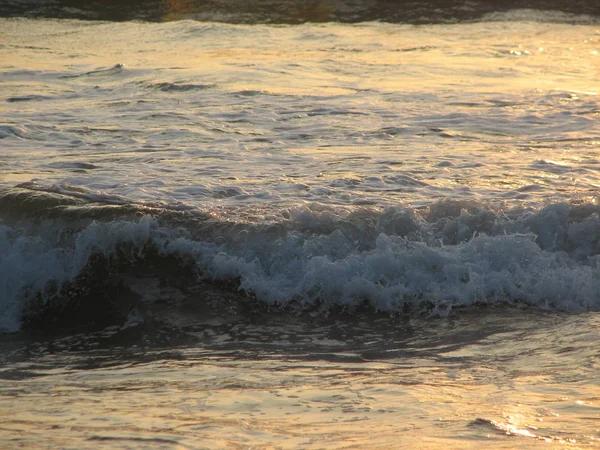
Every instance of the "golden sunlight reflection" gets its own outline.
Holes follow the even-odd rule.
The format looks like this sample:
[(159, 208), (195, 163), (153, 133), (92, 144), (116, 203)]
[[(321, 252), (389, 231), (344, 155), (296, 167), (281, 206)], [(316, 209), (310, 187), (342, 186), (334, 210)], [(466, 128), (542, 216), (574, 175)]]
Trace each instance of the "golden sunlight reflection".
[[(14, 411), (3, 425), (5, 430), (15, 429), (17, 423), (34, 433), (38, 423), (47, 423), (58, 435), (82, 428), (88, 436), (100, 436), (109, 428), (114, 439), (126, 439), (142, 432), (177, 440), (192, 437), (195, 443), (211, 448), (235, 441), (246, 441), (258, 446), (271, 446), (275, 441), (283, 448), (315, 447), (316, 442), (331, 448), (343, 448), (350, 443), (361, 448), (387, 448), (394, 441), (417, 448), (481, 448), (476, 439), (453, 443), (444, 436), (465, 432), (465, 424), (473, 433), (486, 430), (494, 448), (511, 448), (522, 445), (538, 449), (538, 443), (577, 444), (577, 428), (592, 420), (592, 416), (575, 424), (571, 415), (594, 409), (585, 402), (558, 396), (548, 397), (549, 392), (561, 392), (562, 386), (544, 378), (532, 379), (516, 378), (510, 391), (497, 384), (496, 372), (482, 367), (463, 370), (450, 364), (446, 367), (430, 367), (412, 359), (399, 362), (370, 362), (337, 364), (314, 361), (310, 363), (261, 360), (243, 362), (221, 357), (206, 357), (182, 362), (174, 361), (122, 368), (99, 370), (89, 380), (82, 374), (56, 374), (33, 381), (36, 387), (20, 400), (32, 406)], [(75, 396), (79, 401), (69, 404), (61, 418), (49, 422), (43, 411), (44, 399), (54, 398), (55, 407)], [(581, 386), (581, 393), (593, 398), (599, 394), (597, 386)], [(87, 419), (92, 412), (105, 416), (103, 422), (91, 423)], [(536, 382), (546, 382), (546, 388), (536, 393)], [(137, 379), (142, 368), (146, 374), (146, 380)], [(562, 430), (560, 436), (553, 435), (551, 430)]]
[[(425, 24), (378, 21), (343, 23), (330, 18), (356, 8), (412, 8), (415, 3), (386, 0), (256, 0), (147, 0), (154, 15), (135, 21), (0, 18), (0, 448), (125, 448), (440, 449), (590, 448), (600, 444), (600, 204), (600, 67), (598, 22), (557, 12), (507, 11), (475, 20), (440, 20)], [(477, 2), (431, 0), (471, 10)], [(288, 22), (277, 21), (268, 8), (282, 10)], [(109, 1), (119, 12), (132, 3)]]

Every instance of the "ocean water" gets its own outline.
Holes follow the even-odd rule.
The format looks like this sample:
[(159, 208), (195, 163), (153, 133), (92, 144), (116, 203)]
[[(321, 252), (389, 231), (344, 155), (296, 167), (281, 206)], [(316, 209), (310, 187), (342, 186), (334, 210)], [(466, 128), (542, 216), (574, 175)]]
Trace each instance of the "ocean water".
[(427, 2), (400, 10), (373, 2), (260, 3), (150, 2), (135, 10), (99, 4), (80, 8), (66, 0), (33, 8), (15, 1), (0, 7), (0, 295), (0, 448), (37, 448), (595, 448), (600, 445), (600, 18), (594, 3), (534, 9)]

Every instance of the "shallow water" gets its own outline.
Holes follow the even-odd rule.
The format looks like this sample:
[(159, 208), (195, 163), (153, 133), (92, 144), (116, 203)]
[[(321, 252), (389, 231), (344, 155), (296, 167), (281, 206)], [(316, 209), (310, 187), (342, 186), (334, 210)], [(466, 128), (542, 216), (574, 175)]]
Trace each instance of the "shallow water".
[(461, 314), (449, 319), (424, 320), (350, 316), (311, 319), (278, 315), (252, 315), (245, 320), (219, 324), (186, 310), (178, 324), (179, 334), (145, 325), (61, 338), (50, 342), (31, 340), (24, 346), (15, 345), (8, 358), (14, 361), (2, 371), (3, 420), (2, 433), (7, 444), (24, 448), (138, 448), (237, 448), (241, 447), (316, 448), (475, 448), (483, 446), (498, 448), (591, 448), (599, 445), (598, 334), (600, 319), (597, 313), (581, 315), (542, 314), (536, 311), (492, 309)]
[[(600, 31), (597, 17), (556, 11), (516, 10), (496, 12), (474, 6), (467, 19), (447, 5), (420, 24), (363, 22), (369, 15), (357, 5), (355, 23), (304, 23), (303, 13), (285, 21), (274, 11), (269, 24), (238, 11), (236, 24), (189, 20), (156, 23), (0, 18), (0, 446), (8, 448), (527, 448), (592, 448), (600, 446), (599, 327), (600, 296), (599, 115)], [(196, 1), (167, 18), (207, 19)], [(60, 2), (67, 18), (83, 15)], [(222, 19), (219, 5), (208, 19)]]

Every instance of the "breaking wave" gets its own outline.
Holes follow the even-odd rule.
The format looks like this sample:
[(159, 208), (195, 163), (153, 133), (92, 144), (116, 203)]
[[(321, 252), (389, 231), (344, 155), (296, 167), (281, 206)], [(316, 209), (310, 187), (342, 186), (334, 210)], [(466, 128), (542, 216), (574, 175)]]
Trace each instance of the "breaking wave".
[[(124, 314), (139, 302), (169, 301), (169, 286), (183, 291), (201, 283), (220, 283), (222, 290), (234, 291), (258, 304), (281, 307), (328, 309), (366, 307), (378, 312), (447, 314), (454, 308), (482, 304), (519, 302), (546, 309), (575, 311), (600, 310), (600, 207), (595, 203), (550, 204), (539, 210), (518, 209), (499, 210), (469, 201), (445, 201), (434, 204), (424, 211), (397, 206), (382, 210), (365, 208), (340, 209), (311, 203), (279, 211), (276, 219), (257, 221), (224, 219), (209, 213), (171, 210), (128, 204), (107, 204), (51, 193), (14, 188), (0, 192), (0, 330), (17, 331), (23, 324), (38, 323), (82, 307), (101, 315)], [(154, 289), (143, 289), (141, 280), (153, 280)]]

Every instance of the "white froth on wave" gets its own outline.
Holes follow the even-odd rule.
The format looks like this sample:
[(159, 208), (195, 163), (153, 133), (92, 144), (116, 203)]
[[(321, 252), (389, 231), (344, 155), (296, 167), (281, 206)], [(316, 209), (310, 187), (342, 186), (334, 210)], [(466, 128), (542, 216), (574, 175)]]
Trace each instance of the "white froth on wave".
[[(308, 305), (321, 302), (329, 306), (356, 306), (366, 301), (377, 311), (402, 311), (405, 306), (427, 301), (441, 314), (446, 314), (454, 307), (479, 303), (520, 301), (543, 308), (571, 311), (599, 310), (600, 306), (599, 229), (598, 208), (592, 205), (571, 206), (558, 204), (510, 219), (483, 208), (451, 216), (455, 204), (443, 203), (426, 218), (420, 218), (408, 210), (390, 210), (371, 216), (364, 224), (379, 221), (375, 227), (361, 231), (358, 218), (340, 218), (326, 211), (306, 208), (289, 212), (290, 220), (285, 226), (287, 231), (271, 236), (251, 228), (237, 228), (211, 240), (192, 237), (188, 230), (164, 227), (148, 215), (136, 221), (94, 222), (73, 233), (59, 231), (60, 223), (46, 222), (34, 235), (6, 226), (0, 227), (0, 330), (11, 331), (18, 329), (22, 307), (37, 296), (50, 302), (64, 283), (73, 281), (85, 268), (93, 254), (100, 253), (108, 258), (125, 257), (133, 264), (144, 257), (144, 249), (150, 243), (164, 256), (178, 256), (194, 259), (199, 277), (214, 280), (239, 280), (240, 288), (255, 296), (257, 301), (280, 305), (293, 301)], [(449, 215), (433, 222), (440, 209)]]
[[(132, 222), (118, 215), (94, 223), (56, 218), (32, 225), (10, 222), (21, 205), (9, 202), (0, 219), (0, 327), (15, 330), (25, 304), (38, 297), (47, 302), (85, 271), (92, 254), (143, 259), (148, 241), (166, 255), (181, 255), (194, 261), (201, 276), (218, 280), (236, 280), (260, 302), (353, 305), (366, 300), (377, 310), (396, 311), (405, 305), (427, 300), (443, 314), (454, 306), (493, 301), (522, 301), (543, 307), (567, 310), (598, 309), (598, 209), (594, 201), (600, 181), (600, 128), (598, 124), (598, 30), (584, 19), (550, 13), (515, 11), (470, 23), (416, 26), (378, 23), (344, 24), (306, 24), (298, 26), (240, 25), (186, 21), (163, 23), (125, 23), (0, 19), (5, 44), (0, 50), (0, 97), (5, 100), (0, 115), (0, 186), (24, 188), (69, 197), (76, 205), (119, 205), (139, 212), (154, 207), (160, 219), (146, 218)], [(229, 221), (220, 235), (170, 227), (164, 217), (176, 212), (200, 220)]]

